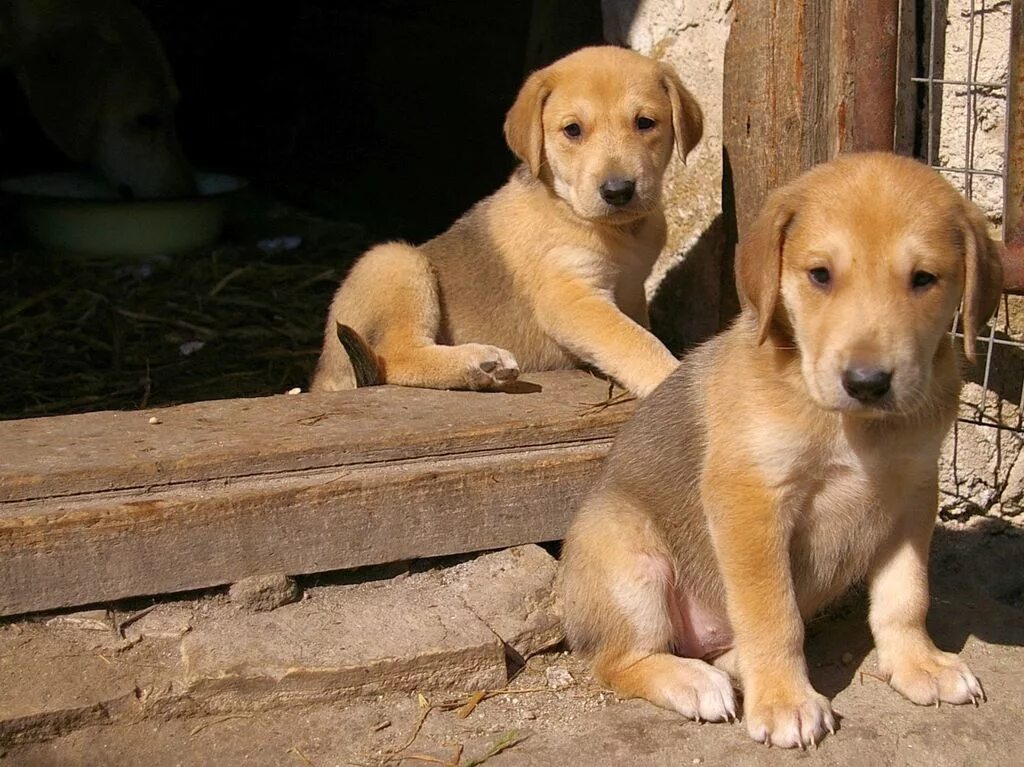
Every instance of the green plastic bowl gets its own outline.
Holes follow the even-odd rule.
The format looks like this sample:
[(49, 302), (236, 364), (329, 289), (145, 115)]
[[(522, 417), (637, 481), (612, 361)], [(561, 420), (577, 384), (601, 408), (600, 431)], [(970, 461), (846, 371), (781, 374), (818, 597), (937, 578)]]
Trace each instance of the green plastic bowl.
[(11, 178), (0, 181), (0, 191), (16, 199), (21, 221), (33, 240), (48, 250), (73, 254), (110, 257), (133, 257), (158, 254), (170, 255), (200, 250), (213, 244), (221, 237), (230, 196), (244, 187), (246, 182), (241, 178), (222, 174), (200, 173), (196, 175), (199, 194), (185, 198), (139, 200), (123, 200), (103, 178), (87, 173), (53, 173)]

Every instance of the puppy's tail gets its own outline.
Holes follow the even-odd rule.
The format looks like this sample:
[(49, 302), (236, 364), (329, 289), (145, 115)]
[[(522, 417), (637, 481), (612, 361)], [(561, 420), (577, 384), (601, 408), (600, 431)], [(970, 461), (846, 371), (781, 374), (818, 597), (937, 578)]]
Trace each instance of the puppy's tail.
[(354, 328), (335, 321), (335, 331), (340, 347), (328, 336), (310, 386), (311, 391), (339, 391), (368, 386), (383, 384), (385, 380), (383, 365), (364, 338)]
[(362, 337), (353, 328), (338, 322), (336, 329), (338, 338), (348, 356), (353, 369), (357, 388), (369, 386), (380, 385), (384, 383), (384, 376), (377, 356)]

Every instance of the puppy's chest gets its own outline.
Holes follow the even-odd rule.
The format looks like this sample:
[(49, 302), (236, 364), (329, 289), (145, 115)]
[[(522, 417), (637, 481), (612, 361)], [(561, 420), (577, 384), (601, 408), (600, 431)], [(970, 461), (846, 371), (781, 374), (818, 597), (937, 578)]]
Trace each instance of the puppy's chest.
[(775, 435), (787, 445), (778, 445), (773, 456), (762, 462), (766, 477), (777, 492), (780, 503), (779, 512), (793, 531), (794, 540), (802, 543), (818, 557), (843, 561), (856, 570), (860, 565), (853, 562), (872, 552), (906, 510), (911, 494), (912, 479), (920, 476), (919, 462), (894, 445), (880, 444), (868, 447), (852, 445), (839, 430), (809, 436), (787, 433), (783, 430)]

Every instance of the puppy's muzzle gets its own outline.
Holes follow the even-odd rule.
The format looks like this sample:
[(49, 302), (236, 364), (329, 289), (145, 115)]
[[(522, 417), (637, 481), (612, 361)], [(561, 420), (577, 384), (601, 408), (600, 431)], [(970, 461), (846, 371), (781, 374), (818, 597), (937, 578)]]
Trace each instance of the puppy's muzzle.
[(847, 368), (842, 375), (842, 385), (847, 394), (860, 402), (867, 404), (877, 402), (888, 394), (891, 388), (892, 372), (878, 367), (853, 365)]
[(629, 179), (617, 178), (609, 178), (602, 183), (599, 189), (602, 198), (606, 203), (616, 206), (621, 206), (630, 202), (633, 198), (635, 191), (635, 181)]

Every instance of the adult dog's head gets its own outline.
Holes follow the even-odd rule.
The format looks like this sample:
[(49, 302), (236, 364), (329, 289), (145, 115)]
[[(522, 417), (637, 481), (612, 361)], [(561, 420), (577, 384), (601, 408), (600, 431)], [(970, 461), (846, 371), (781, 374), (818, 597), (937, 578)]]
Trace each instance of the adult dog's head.
[(973, 362), (976, 334), (997, 308), (1002, 278), (999, 246), (990, 238), (983, 214), (937, 173), (917, 161), (884, 153), (849, 154), (811, 170), (771, 194), (737, 251), (736, 276), (745, 311), (756, 316), (758, 341), (796, 347), (803, 380), (812, 399), (824, 409), (875, 416), (916, 411), (928, 394), (940, 345), (946, 344), (957, 307), (962, 307), (965, 353)]
[(582, 49), (529, 76), (507, 116), (504, 133), (511, 150), (581, 218), (620, 224), (648, 215), (660, 205), (662, 177), (674, 146), (683, 160), (701, 138), (703, 128), (701, 109), (671, 67), (626, 49), (608, 46)]

